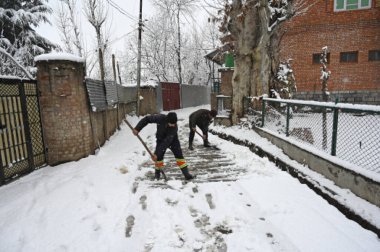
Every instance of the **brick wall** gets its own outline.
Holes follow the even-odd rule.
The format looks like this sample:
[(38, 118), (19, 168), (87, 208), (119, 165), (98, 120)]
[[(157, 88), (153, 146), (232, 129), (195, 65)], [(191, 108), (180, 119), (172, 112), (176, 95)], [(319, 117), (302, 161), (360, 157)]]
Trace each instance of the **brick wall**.
[[(380, 92), (369, 90), (357, 90), (355, 91), (336, 91), (330, 92), (330, 101), (336, 102), (337, 98), (339, 102), (346, 103), (364, 104), (375, 105), (380, 105)], [(309, 100), (322, 101), (322, 92), (297, 92), (294, 97), (294, 99), (303, 100)]]
[(41, 113), (44, 137), (45, 145), (47, 153), (47, 164), (53, 165), (68, 161), (77, 160), (88, 155), (92, 152), (91, 146), (93, 145), (92, 138), (89, 112), (85, 89), (83, 84), (84, 68), (82, 63), (66, 61), (40, 61), (36, 63), (38, 68), (37, 77), (40, 96)]
[(106, 111), (93, 112), (90, 108), (84, 83), (84, 68), (82, 63), (68, 61), (50, 60), (48, 61), (37, 61), (37, 76), (38, 86), (40, 93), (40, 102), (43, 132), (45, 145), (47, 154), (47, 164), (54, 165), (69, 161), (75, 161), (94, 153), (95, 149), (104, 144), (107, 139), (114, 133), (127, 113), (135, 110), (135, 103), (131, 104), (119, 104), (117, 108), (110, 108)]
[(219, 69), (219, 70), (221, 77), (220, 89), (220, 93), (227, 96), (232, 96), (232, 77), (234, 72), (234, 68), (221, 68), (223, 69)]
[[(380, 6), (379, 1), (372, 0), (372, 9), (334, 12), (333, 1), (319, 1), (312, 7), (308, 11), (305, 15), (295, 17), (289, 22), (285, 24), (286, 31), (281, 44), (280, 57), (282, 61), (290, 58), (294, 59), (292, 64), (296, 79), (298, 92), (316, 92), (321, 91), (320, 70), (320, 64), (313, 64), (312, 59), (312, 55), (316, 53), (321, 53), (321, 47), (328, 46), (330, 54), (330, 62), (327, 67), (332, 73), (328, 83), (328, 89), (331, 91), (359, 91), (357, 90), (379, 92), (380, 90), (380, 61), (368, 61), (368, 50), (380, 50)], [(340, 52), (358, 51), (358, 62), (348, 63), (344, 63), (340, 62)]]

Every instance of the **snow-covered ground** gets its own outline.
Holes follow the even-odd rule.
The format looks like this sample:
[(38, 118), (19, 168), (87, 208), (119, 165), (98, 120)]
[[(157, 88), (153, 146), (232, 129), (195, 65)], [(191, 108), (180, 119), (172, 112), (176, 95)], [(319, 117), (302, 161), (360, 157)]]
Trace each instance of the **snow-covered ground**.
[[(210, 141), (221, 148), (220, 152), (233, 160), (236, 167), (240, 167), (246, 171), (238, 176), (236, 181), (221, 182), (193, 182), (185, 183), (168, 175), (170, 180), (166, 184), (149, 180), (151, 169), (143, 168), (149, 162), (149, 156), (127, 126), (123, 124), (120, 131), (116, 132), (97, 154), (78, 161), (41, 169), (0, 188), (0, 251), (177, 251), (334, 251), (380, 251), (380, 239), (372, 232), (364, 229), (356, 223), (350, 220), (307, 187), (286, 173), (280, 170), (272, 163), (255, 155), (246, 148), (220, 139), (210, 134)], [(182, 148), (187, 148), (187, 127), (188, 115), (199, 107), (177, 110), (180, 120)], [(149, 146), (154, 146), (155, 125), (148, 125), (140, 134), (143, 139), (147, 140)], [(138, 117), (127, 117), (134, 126), (138, 122)], [(228, 170), (221, 165), (220, 169), (228, 176)]]

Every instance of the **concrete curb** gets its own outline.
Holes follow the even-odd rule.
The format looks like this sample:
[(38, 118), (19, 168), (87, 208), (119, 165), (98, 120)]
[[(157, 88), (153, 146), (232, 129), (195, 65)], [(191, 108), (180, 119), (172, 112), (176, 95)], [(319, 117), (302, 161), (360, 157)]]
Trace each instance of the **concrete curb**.
[(278, 167), (282, 170), (287, 172), (291, 175), (299, 180), (303, 184), (305, 184), (311, 189), (334, 206), (348, 218), (356, 222), (364, 228), (370, 230), (376, 234), (380, 239), (380, 228), (377, 227), (372, 223), (356, 213), (348, 207), (342, 204), (337, 200), (333, 197), (339, 194), (330, 189), (320, 185), (319, 183), (297, 169), (293, 167), (285, 161), (279, 158), (264, 150), (260, 147), (251, 142), (247, 141), (240, 140), (232, 136), (209, 129), (209, 132), (216, 135), (222, 139), (227, 140), (236, 144), (248, 147), (252, 152), (261, 157), (267, 157), (269, 161), (273, 162)]

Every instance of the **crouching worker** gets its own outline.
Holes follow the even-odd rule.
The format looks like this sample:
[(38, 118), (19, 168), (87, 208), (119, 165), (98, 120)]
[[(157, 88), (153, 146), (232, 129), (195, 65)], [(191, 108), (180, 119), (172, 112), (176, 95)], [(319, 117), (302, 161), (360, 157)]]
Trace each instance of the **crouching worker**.
[(183, 156), (182, 151), (178, 137), (177, 133), (178, 129), (177, 124), (177, 113), (171, 112), (166, 115), (162, 114), (149, 115), (140, 120), (136, 126), (133, 131), (134, 135), (138, 135), (138, 134), (147, 124), (152, 123), (157, 124), (156, 139), (156, 148), (154, 154), (152, 158), (155, 163), (155, 179), (159, 179), (161, 171), (164, 165), (163, 161), (165, 153), (168, 148), (172, 151), (176, 159), (176, 163), (181, 170), (186, 180), (190, 180), (194, 177), (189, 173), (188, 166)]
[(208, 140), (208, 130), (209, 126), (214, 118), (216, 117), (218, 111), (214, 110), (200, 109), (191, 114), (189, 117), (189, 125), (190, 129), (189, 138), (189, 149), (193, 151), (193, 143), (194, 137), (196, 130), (196, 126), (198, 126), (201, 130), (203, 134), (202, 137), (203, 137), (204, 147), (211, 147), (211, 146)]

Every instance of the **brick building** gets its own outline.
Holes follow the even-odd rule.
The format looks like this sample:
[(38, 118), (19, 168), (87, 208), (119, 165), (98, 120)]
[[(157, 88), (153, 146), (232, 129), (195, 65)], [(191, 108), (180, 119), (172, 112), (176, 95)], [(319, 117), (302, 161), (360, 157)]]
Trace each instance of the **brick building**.
[(321, 100), (321, 93), (320, 66), (319, 59), (322, 47), (328, 46), (328, 68), (332, 73), (328, 82), (328, 88), (331, 95), (330, 100), (334, 101), (336, 97), (342, 102), (376, 104), (380, 104), (380, 0), (307, 0), (311, 3), (315, 2), (315, 5), (311, 6), (304, 15), (297, 16), (285, 23), (286, 32), (281, 43), (280, 54), (280, 60), (293, 59), (292, 65), (295, 75), (298, 90), (294, 99), (306, 99)]

